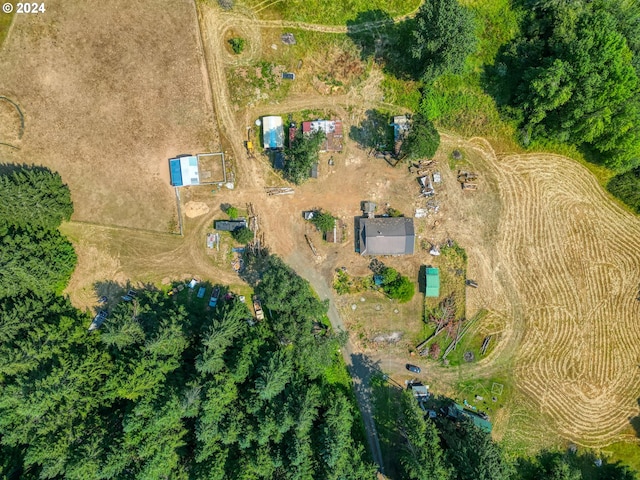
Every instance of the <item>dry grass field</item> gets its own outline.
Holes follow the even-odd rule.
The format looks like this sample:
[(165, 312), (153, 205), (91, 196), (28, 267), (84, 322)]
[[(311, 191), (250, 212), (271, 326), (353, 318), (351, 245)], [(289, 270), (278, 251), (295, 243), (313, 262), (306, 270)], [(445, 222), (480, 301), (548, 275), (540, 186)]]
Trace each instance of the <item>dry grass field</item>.
[(610, 443), (629, 427), (629, 418), (638, 413), (640, 344), (636, 341), (640, 335), (640, 302), (635, 300), (640, 282), (640, 220), (617, 207), (603, 192), (594, 179), (584, 168), (565, 158), (533, 154), (508, 156), (498, 162), (504, 209), (500, 224), (501, 237), (498, 247), (502, 261), (509, 266), (523, 308), (524, 330), (515, 363), (515, 373), (518, 386), (553, 423), (553, 427), (561, 436), (587, 445), (600, 446)]
[[(195, 8), (186, 0), (83, 2), (47, 1), (46, 13), (35, 15), (16, 15), (13, 26), (0, 51), (0, 96), (6, 96), (18, 104), (25, 114), (25, 131), (21, 139), (15, 140), (15, 128), (1, 127), (0, 132), (12, 137), (7, 141), (20, 149), (0, 146), (0, 161), (44, 165), (58, 171), (70, 186), (75, 208), (74, 220), (166, 231), (175, 216), (175, 200), (168, 182), (167, 158), (182, 153), (198, 153), (216, 147), (217, 139), (205, 86), (197, 37)], [(11, 118), (12, 112), (0, 103), (0, 119)]]

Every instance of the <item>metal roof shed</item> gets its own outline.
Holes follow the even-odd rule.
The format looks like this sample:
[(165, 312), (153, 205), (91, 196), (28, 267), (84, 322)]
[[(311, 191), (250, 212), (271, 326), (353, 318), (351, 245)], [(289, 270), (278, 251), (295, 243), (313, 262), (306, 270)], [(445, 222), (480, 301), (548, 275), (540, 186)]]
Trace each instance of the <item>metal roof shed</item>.
[(282, 118), (279, 116), (266, 116), (262, 118), (263, 134), (263, 143), (264, 149), (269, 149), (284, 148), (284, 130)]
[(439, 270), (438, 268), (428, 267), (426, 270), (426, 282), (425, 297), (439, 297), (440, 293), (440, 285)]
[(215, 225), (214, 227), (216, 230), (232, 232), (239, 229), (247, 227), (246, 219), (243, 218), (235, 220), (221, 220), (215, 221)]

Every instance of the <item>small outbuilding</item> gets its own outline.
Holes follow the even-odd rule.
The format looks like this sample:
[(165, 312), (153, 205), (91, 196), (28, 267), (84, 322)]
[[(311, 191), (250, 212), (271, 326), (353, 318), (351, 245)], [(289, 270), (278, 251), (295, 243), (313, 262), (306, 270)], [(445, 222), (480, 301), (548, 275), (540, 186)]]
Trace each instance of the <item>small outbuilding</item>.
[(440, 286), (439, 269), (432, 267), (427, 267), (426, 269), (425, 296), (435, 298), (439, 297), (440, 293)]
[(279, 149), (284, 147), (284, 130), (282, 118), (279, 116), (266, 116), (262, 118), (263, 142), (264, 149)]
[(448, 407), (447, 415), (455, 420), (466, 418), (470, 420), (478, 427), (488, 433), (491, 433), (492, 429), (492, 423), (487, 419), (488, 417), (483, 418), (480, 414), (470, 411), (466, 409), (460, 404), (455, 403)]
[(402, 144), (408, 134), (410, 127), (410, 122), (406, 115), (399, 116), (394, 116), (391, 125), (394, 130), (394, 152), (396, 155), (399, 154)]
[(419, 382), (414, 382), (409, 384), (409, 388), (411, 389), (413, 395), (418, 401), (425, 400), (429, 398), (429, 386), (423, 384)]
[(236, 230), (247, 227), (246, 219), (242, 218), (243, 219), (229, 220), (220, 220), (215, 222), (215, 230), (234, 232)]
[(361, 202), (361, 210), (363, 211), (363, 215), (367, 217), (374, 217), (375, 215), (376, 204), (373, 202), (367, 201), (363, 201), (365, 202)]
[(196, 185), (200, 185), (200, 179), (197, 156), (184, 156), (182, 157), (174, 158), (169, 160), (171, 185), (176, 187)]

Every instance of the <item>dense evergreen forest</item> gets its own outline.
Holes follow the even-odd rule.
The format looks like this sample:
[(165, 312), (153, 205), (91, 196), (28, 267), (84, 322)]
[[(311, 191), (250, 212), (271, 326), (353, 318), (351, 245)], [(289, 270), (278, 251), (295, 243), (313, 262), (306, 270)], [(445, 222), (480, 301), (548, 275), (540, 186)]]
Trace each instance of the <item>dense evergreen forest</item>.
[(276, 257), (264, 259), (262, 279), (256, 288), (268, 312), (266, 321), (254, 323), (245, 303), (230, 294), (212, 310), (191, 303), (187, 297), (172, 298), (150, 286), (139, 292), (132, 302), (122, 301), (112, 310), (101, 329), (89, 334), (90, 316), (77, 310), (60, 294), (76, 263), (72, 246), (56, 230), (61, 221), (69, 219), (72, 210), (69, 193), (58, 175), (45, 170), (24, 168), (2, 177), (2, 254), (0, 258), (0, 471), (6, 479), (52, 478), (228, 479), (374, 479), (375, 467), (366, 461), (357, 409), (337, 350), (344, 338), (331, 332), (326, 323), (326, 305), (318, 300), (307, 284)]

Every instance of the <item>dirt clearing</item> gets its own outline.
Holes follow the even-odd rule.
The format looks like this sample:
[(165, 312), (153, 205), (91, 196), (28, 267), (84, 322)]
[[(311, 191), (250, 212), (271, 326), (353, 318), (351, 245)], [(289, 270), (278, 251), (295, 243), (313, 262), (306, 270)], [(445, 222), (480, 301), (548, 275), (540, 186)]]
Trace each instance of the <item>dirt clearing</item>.
[[(18, 150), (0, 145), (0, 161), (44, 165), (60, 173), (70, 187), (75, 207), (74, 219), (100, 223), (166, 231), (175, 215), (175, 199), (168, 180), (168, 158), (178, 154), (207, 152), (218, 143), (205, 90), (198, 47), (195, 10), (191, 1), (116, 1), (92, 3), (51, 0), (44, 14), (17, 16), (0, 56), (0, 94), (12, 99), (25, 113), (25, 129)], [(2, 104), (1, 119), (13, 114), (9, 106)], [(1, 133), (11, 137), (7, 143), (16, 138), (14, 120), (10, 131)]]

